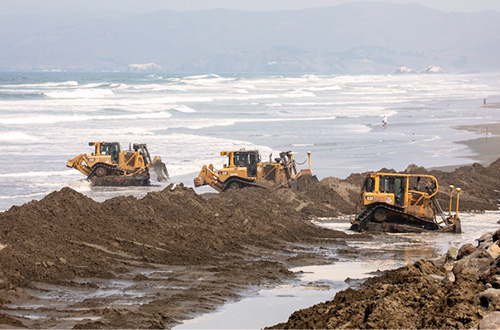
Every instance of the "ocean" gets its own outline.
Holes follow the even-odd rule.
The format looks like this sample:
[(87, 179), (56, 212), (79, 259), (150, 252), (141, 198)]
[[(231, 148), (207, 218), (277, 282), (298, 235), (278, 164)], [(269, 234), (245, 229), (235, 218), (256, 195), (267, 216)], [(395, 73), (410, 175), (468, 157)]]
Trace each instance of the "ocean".
[[(453, 128), (457, 126), (498, 122), (499, 110), (482, 106), (484, 97), (490, 102), (500, 102), (500, 74), (334, 75), (176, 75), (140, 73), (0, 72), (0, 82), (0, 210), (42, 198), (49, 193), (67, 186), (99, 201), (119, 195), (143, 196), (149, 191), (161, 189), (173, 182), (193, 187), (192, 180), (204, 164), (212, 163), (219, 169), (225, 161), (219, 151), (245, 148), (260, 150), (263, 159), (274, 158), (281, 151), (294, 151), (297, 162), (306, 161), (308, 151), (312, 151), (312, 171), (320, 179), (330, 176), (345, 178), (350, 174), (387, 168), (403, 170), (410, 164), (431, 167), (470, 164), (473, 152), (457, 142), (482, 136)], [(82, 173), (66, 167), (67, 160), (79, 154), (91, 152), (90, 141), (118, 141), (127, 150), (130, 143), (146, 143), (152, 156), (160, 155), (167, 166), (171, 180), (165, 183), (154, 182), (151, 187), (115, 188), (91, 187)], [(381, 120), (384, 115), (388, 117), (388, 125), (383, 129)], [(212, 191), (209, 187), (195, 188), (199, 192)]]

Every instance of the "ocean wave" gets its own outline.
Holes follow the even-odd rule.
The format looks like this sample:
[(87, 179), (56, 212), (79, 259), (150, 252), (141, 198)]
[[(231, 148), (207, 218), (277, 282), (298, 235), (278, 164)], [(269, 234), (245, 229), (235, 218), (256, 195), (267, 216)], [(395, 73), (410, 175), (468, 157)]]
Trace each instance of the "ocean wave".
[(222, 82), (234, 81), (237, 78), (225, 78), (220, 76), (216, 74), (208, 74), (206, 75), (196, 75), (184, 77), (181, 81), (184, 83), (188, 84), (201, 85), (211, 85), (218, 84)]
[[(47, 195), (48, 192), (45, 191), (45, 192), (34, 193), (21, 195), (13, 195), (1, 196), (0, 194), (0, 200), (19, 199), (32, 198), (40, 196), (44, 196)], [(0, 212), (4, 212), (6, 210), (1, 210)]]
[(44, 96), (45, 95), (51, 98), (62, 99), (68, 99), (89, 98), (103, 98), (110, 95), (112, 95), (115, 93), (111, 90), (107, 89), (75, 89), (77, 90), (63, 91), (44, 92)]
[(0, 142), (31, 142), (36, 141), (39, 139), (37, 137), (21, 132), (13, 131), (11, 132), (6, 132), (0, 133)]
[(11, 178), (32, 177), (43, 177), (56, 176), (72, 174), (77, 173), (73, 171), (75, 170), (67, 169), (69, 170), (59, 171), (30, 171), (26, 172), (10, 173), (6, 173), (0, 174), (0, 178)]
[(216, 74), (205, 74), (203, 75), (193, 75), (184, 77), (183, 80), (191, 80), (208, 79), (221, 79), (222, 77)]
[(172, 117), (169, 112), (164, 111), (162, 112), (144, 113), (140, 113), (121, 115), (95, 115), (91, 116), (87, 115), (57, 115), (53, 116), (41, 115), (29, 117), (19, 117), (5, 118), (2, 120), (2, 124), (9, 125), (19, 125), (42, 124), (52, 124), (64, 122), (75, 122), (111, 120), (130, 119), (164, 119)]
[(7, 91), (0, 91), (0, 100), (29, 100), (44, 99), (46, 96), (41, 92), (30, 91), (26, 92), (21, 92), (17, 91), (13, 92)]
[(313, 87), (306, 88), (303, 90), (310, 91), (336, 91), (344, 89), (341, 86), (337, 85), (333, 85), (331, 86)]
[(292, 98), (313, 97), (317, 97), (316, 96), (314, 93), (302, 90), (296, 90), (282, 95), (285, 97)]
[(243, 94), (247, 94), (250, 92), (247, 90), (242, 88), (238, 88), (234, 90), (233, 89), (233, 93)]
[(30, 84), (15, 84), (1, 85), (1, 87), (10, 88), (43, 88), (52, 87), (50, 88), (57, 87), (58, 87), (78, 86), (78, 81), (69, 80), (71, 81), (57, 82), (36, 83)]
[(177, 105), (179, 106), (174, 106), (172, 109), (179, 112), (186, 113), (194, 113), (197, 111), (185, 105)]
[(312, 143), (304, 143), (302, 144), (291, 144), (291, 146), (296, 147), (311, 147), (315, 145)]

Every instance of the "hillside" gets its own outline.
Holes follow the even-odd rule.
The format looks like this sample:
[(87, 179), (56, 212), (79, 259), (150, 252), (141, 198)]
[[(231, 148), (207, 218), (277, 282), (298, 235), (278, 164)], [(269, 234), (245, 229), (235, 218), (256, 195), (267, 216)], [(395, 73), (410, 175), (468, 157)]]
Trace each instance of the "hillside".
[(413, 4), (398, 5), (380, 2), (376, 3), (351, 3), (332, 7), (293, 11), (247, 12), (223, 9), (185, 12), (163, 11), (144, 14), (134, 14), (123, 12), (102, 12), (69, 16), (55, 15), (0, 15), (0, 38), (2, 45), (0, 56), (0, 70), (60, 70), (125, 71), (143, 64), (155, 71), (182, 72), (307, 72), (332, 73), (392, 73), (400, 67), (405, 66), (419, 72), (430, 65), (440, 66), (445, 72), (500, 71), (500, 36), (495, 32), (500, 30), (500, 12), (460, 13), (448, 13)]

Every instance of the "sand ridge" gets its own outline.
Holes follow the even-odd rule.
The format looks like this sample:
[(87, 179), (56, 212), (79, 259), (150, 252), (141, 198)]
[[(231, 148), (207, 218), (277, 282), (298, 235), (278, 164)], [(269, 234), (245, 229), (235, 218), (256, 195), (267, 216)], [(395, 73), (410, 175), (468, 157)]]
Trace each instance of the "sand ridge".
[[(171, 185), (162, 191), (150, 193), (140, 199), (128, 196), (121, 196), (99, 203), (69, 188), (51, 193), (41, 200), (14, 207), (0, 214), (0, 299), (0, 323), (7, 327), (47, 328), (52, 327), (79, 328), (168, 328), (193, 314), (211, 310), (228, 300), (238, 297), (238, 292), (252, 285), (277, 284), (294, 275), (287, 270), (290, 266), (332, 262), (331, 257), (318, 251), (317, 246), (343, 246), (348, 239), (375, 239), (369, 234), (349, 235), (315, 226), (310, 221), (313, 217), (351, 214), (356, 207), (364, 174), (354, 174), (345, 179), (327, 178), (321, 181), (301, 179), (293, 189), (270, 190), (249, 188), (201, 197), (190, 188)], [(463, 189), (463, 209), (478, 210), (496, 209), (500, 194), (494, 187), (500, 186), (500, 159), (486, 167), (477, 163), (451, 172), (431, 171), (445, 188), (448, 183), (460, 184)], [(88, 298), (77, 301), (64, 301), (64, 308), (44, 308), (40, 318), (22, 318), (23, 306), (39, 303), (41, 298), (29, 293), (46, 291), (55, 285)], [(132, 298), (125, 304), (114, 296), (98, 297), (86, 294), (116, 282), (144, 292), (144, 296)], [(427, 171), (411, 165), (407, 171)], [(444, 192), (441, 199), (446, 200), (447, 196)]]

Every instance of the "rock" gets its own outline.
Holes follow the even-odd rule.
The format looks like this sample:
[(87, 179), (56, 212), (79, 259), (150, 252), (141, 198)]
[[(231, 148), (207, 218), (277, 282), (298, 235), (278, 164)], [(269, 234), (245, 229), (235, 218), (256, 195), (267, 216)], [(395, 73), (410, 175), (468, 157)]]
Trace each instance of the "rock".
[(489, 288), (478, 294), (475, 296), (476, 303), (489, 310), (498, 310), (500, 307), (500, 289), (490, 288)]
[(443, 69), (436, 65), (431, 65), (427, 67), (422, 71), (422, 73), (433, 74), (439, 73), (443, 73)]
[(457, 259), (460, 260), (476, 251), (477, 249), (475, 246), (469, 243), (468, 243), (466, 244), (465, 244), (459, 249)]
[(492, 259), (488, 258), (466, 258), (456, 262), (453, 268), (453, 272), (456, 277), (459, 274), (469, 274), (476, 275), (489, 271)]
[(496, 259), (499, 255), (500, 257), (500, 247), (495, 241), (495, 243), (490, 245), (487, 250), (487, 253), (492, 257), (490, 258)]
[(443, 265), (443, 268), (445, 272), (449, 272), (453, 270), (454, 266), (454, 262), (448, 262)]
[(402, 66), (400, 67), (396, 70), (395, 70), (394, 74), (404, 74), (415, 73), (415, 71), (410, 68), (409, 68), (405, 66)]
[(493, 285), (492, 286), (496, 288), (500, 288), (500, 275), (494, 275), (493, 277), (492, 275), (491, 282), (489, 282)]
[(499, 311), (495, 311), (488, 314), (483, 317), (479, 324), (478, 329), (500, 329), (500, 313)]
[(495, 242), (499, 240), (500, 240), (500, 229), (497, 229), (492, 235), (492, 240)]
[(444, 281), (445, 277), (443, 276), (434, 274), (430, 274), (429, 276), (428, 274), (428, 278), (431, 280), (433, 280), (437, 282), (441, 282)]
[(450, 247), (447, 252), (446, 255), (446, 261), (453, 261), (457, 260), (457, 259), (459, 252), (456, 248), (452, 247)]
[(454, 273), (450, 271), (450, 272), (447, 273), (444, 277), (442, 281), (444, 283), (451, 283), (455, 282), (456, 277), (455, 277)]
[(431, 260), (435, 265), (442, 266), (444, 267), (446, 263), (446, 256), (444, 255), (440, 255), (436, 257), (431, 259)]
[(493, 241), (493, 233), (486, 233), (482, 235), (478, 240), (479, 245), (481, 245), (486, 242), (487, 243), (492, 243)]

